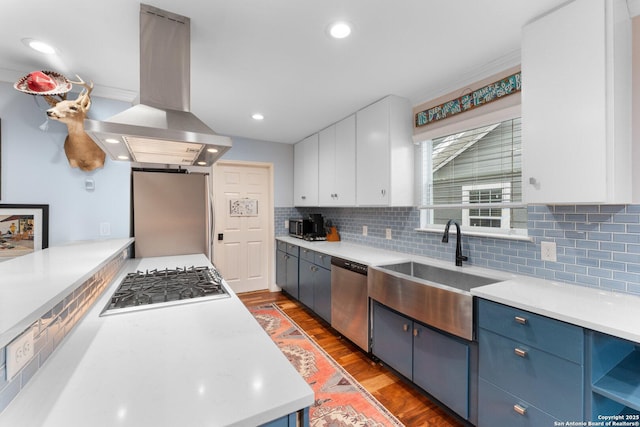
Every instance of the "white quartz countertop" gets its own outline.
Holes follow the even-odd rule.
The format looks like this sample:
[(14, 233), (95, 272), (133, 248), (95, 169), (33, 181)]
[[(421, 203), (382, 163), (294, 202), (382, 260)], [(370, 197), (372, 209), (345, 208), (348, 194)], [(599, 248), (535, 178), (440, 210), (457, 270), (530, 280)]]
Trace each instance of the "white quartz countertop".
[(412, 261), (432, 265), (446, 269), (452, 270), (494, 278), (501, 281), (519, 277), (510, 273), (465, 264), (461, 267), (456, 267), (453, 255), (450, 261), (446, 261), (412, 254), (404, 253), (365, 246), (347, 242), (308, 241), (288, 236), (282, 236), (275, 239), (328, 255), (334, 257), (338, 257), (364, 264), (371, 267)]
[(635, 342), (640, 344), (640, 296), (633, 295), (528, 277), (519, 277), (514, 279), (480, 287), (470, 290), (473, 295), (559, 320)]
[(21, 392), (0, 415), (0, 426), (22, 427), (51, 426), (79, 427), (148, 426), (160, 427), (190, 426), (256, 426), (312, 405), (315, 397), (312, 390), (231, 290), (231, 298), (196, 302), (99, 317), (100, 313), (126, 272), (156, 268), (173, 268), (186, 265), (209, 265), (204, 254), (129, 260), (122, 271), (89, 312)]
[(112, 239), (104, 240), (75, 242), (59, 246), (52, 247), (8, 260), (0, 263), (0, 349), (8, 343), (49, 310), (94, 273), (101, 268), (113, 257), (132, 244), (133, 239)]
[(287, 236), (276, 237), (279, 240), (288, 243), (327, 254), (331, 256), (346, 258), (352, 261), (368, 265), (376, 265), (406, 261), (409, 255), (396, 252), (340, 241), (336, 242), (328, 241), (309, 241)]

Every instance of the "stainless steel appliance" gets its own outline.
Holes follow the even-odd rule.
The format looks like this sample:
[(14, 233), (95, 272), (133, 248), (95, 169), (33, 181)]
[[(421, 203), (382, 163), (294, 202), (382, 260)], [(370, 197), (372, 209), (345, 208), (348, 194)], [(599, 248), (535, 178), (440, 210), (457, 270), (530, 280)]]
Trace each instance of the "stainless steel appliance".
[(223, 284), (223, 279), (215, 268), (207, 267), (191, 267), (146, 271), (139, 271), (127, 274), (121, 282), (104, 309), (101, 315), (107, 315), (185, 303), (205, 301), (215, 299), (228, 298), (229, 294)]
[(368, 266), (340, 258), (332, 257), (331, 264), (331, 326), (365, 351), (369, 352), (369, 307), (367, 283)]
[(209, 193), (208, 174), (187, 173), (181, 169), (163, 171), (132, 170), (132, 231), (135, 238), (134, 249), (136, 258), (160, 256), (195, 254), (203, 253), (211, 260), (212, 214)]
[(309, 214), (308, 218), (289, 218), (289, 235), (293, 237), (300, 238), (306, 240), (313, 241), (326, 240), (326, 231), (324, 225), (324, 220), (321, 214)]
[(86, 133), (115, 161), (122, 160), (143, 163), (209, 166), (231, 148), (231, 138), (217, 134), (190, 111), (190, 19), (146, 4), (140, 4), (140, 103), (104, 121), (86, 119), (84, 125)]
[(304, 236), (309, 234), (311, 230), (311, 223), (308, 219), (304, 219), (290, 218), (289, 221), (289, 234), (290, 236), (302, 239)]

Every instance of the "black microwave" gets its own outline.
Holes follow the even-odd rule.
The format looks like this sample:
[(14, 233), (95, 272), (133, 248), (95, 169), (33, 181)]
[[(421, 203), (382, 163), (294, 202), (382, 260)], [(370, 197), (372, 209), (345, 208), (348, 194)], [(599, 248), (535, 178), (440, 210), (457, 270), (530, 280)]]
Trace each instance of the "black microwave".
[(289, 219), (289, 235), (293, 237), (303, 238), (308, 235), (312, 232), (313, 224), (309, 219)]

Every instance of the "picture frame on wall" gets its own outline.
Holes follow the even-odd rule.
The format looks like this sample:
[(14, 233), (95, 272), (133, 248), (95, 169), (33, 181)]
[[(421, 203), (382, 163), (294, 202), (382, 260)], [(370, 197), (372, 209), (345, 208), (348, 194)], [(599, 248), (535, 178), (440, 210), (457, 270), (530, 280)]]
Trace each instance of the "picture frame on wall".
[(49, 241), (48, 237), (49, 205), (43, 204), (0, 204), (0, 261), (24, 255), (47, 248)]

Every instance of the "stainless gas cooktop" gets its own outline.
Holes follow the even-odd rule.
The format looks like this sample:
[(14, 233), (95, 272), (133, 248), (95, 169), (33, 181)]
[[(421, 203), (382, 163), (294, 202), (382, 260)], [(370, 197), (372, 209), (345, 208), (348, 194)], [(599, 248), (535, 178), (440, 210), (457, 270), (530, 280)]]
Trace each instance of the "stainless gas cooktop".
[(222, 283), (223, 279), (215, 267), (193, 267), (140, 271), (128, 274), (121, 282), (104, 309), (100, 316), (193, 302), (198, 302), (216, 299), (228, 298), (229, 294)]

